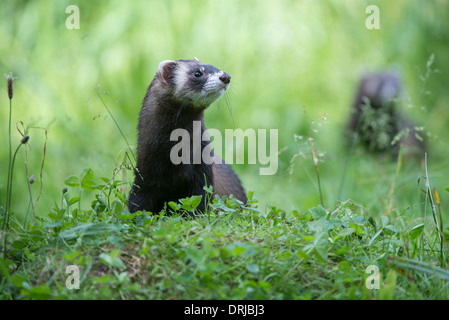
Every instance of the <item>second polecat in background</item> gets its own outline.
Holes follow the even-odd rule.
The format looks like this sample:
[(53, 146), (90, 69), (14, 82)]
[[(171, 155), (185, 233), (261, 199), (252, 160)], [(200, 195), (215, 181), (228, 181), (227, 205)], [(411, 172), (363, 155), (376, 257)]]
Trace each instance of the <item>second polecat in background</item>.
[[(377, 153), (389, 153), (393, 155), (397, 155), (399, 149), (399, 145), (402, 145), (407, 155), (415, 157), (424, 158), (425, 145), (423, 141), (423, 137), (422, 132), (418, 132), (405, 115), (401, 113), (398, 107), (401, 90), (401, 84), (398, 76), (390, 72), (381, 72), (367, 75), (361, 79), (355, 98), (348, 126), (349, 131), (355, 134), (358, 141), (362, 144), (370, 151)], [(398, 141), (392, 145), (393, 140), (397, 137), (399, 133), (402, 133)]]
[[(207, 144), (202, 140), (199, 149), (195, 149), (193, 138), (194, 130), (198, 130), (202, 138), (206, 130), (204, 123), (204, 110), (228, 90), (231, 77), (226, 73), (209, 64), (202, 63), (196, 59), (188, 60), (164, 61), (160, 63), (156, 74), (147, 91), (139, 117), (138, 130), (137, 164), (135, 179), (129, 198), (129, 212), (144, 210), (156, 213), (163, 209), (165, 203), (196, 195), (201, 195), (202, 199), (197, 209), (203, 212), (205, 208), (205, 185), (212, 185), (214, 193), (221, 197), (232, 195), (243, 202), (247, 202), (247, 198), (238, 177), (229, 165), (215, 161), (211, 164), (194, 161), (194, 156), (203, 155)], [(189, 135), (188, 147), (191, 151), (187, 163), (174, 163), (171, 154), (178, 142), (171, 139), (171, 134), (177, 129), (181, 129)], [(219, 159), (217, 155), (211, 154), (214, 159)]]

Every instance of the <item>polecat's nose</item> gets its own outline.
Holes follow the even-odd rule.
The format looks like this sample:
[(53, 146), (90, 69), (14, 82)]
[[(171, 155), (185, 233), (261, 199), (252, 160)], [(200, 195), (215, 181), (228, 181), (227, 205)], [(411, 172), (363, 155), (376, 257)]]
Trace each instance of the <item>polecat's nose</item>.
[(230, 79), (231, 79), (230, 75), (226, 73), (222, 73), (224, 74), (219, 77), (219, 78), (223, 83), (228, 84), (230, 83)]

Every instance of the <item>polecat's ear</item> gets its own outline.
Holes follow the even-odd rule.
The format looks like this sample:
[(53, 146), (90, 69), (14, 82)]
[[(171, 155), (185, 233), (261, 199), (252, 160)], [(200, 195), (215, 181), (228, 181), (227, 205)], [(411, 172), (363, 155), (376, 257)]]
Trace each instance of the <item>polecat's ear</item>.
[(171, 77), (173, 77), (173, 72), (175, 68), (176, 64), (176, 62), (172, 60), (167, 60), (163, 61), (159, 64), (157, 74), (162, 82), (167, 83), (169, 83)]

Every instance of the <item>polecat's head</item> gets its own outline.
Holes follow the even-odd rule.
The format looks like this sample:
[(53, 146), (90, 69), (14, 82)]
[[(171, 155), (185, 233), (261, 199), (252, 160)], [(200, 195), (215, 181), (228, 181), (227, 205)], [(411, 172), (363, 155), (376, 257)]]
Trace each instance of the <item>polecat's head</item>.
[(203, 109), (207, 107), (213, 102), (219, 98), (228, 90), (231, 78), (230, 75), (209, 64), (202, 63), (196, 58), (193, 60), (181, 60), (173, 61), (169, 60), (161, 62), (158, 67), (157, 76), (161, 82), (162, 86), (166, 86), (171, 89), (170, 91), (177, 100), (182, 103), (186, 102), (191, 104), (196, 108)]
[(376, 109), (390, 105), (399, 96), (400, 92), (400, 81), (397, 75), (393, 73), (387, 72), (382, 73), (372, 74), (364, 77), (361, 83), (360, 92), (361, 90), (362, 97), (368, 98), (372, 107)]

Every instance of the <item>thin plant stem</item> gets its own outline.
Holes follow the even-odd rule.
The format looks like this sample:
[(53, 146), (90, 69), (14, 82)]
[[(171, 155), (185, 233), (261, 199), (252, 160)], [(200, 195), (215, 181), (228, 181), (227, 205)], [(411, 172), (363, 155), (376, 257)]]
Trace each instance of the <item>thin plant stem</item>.
[(323, 198), (321, 186), (320, 179), (318, 164), (318, 160), (316, 156), (314, 147), (313, 146), (312, 139), (310, 136), (308, 139), (309, 145), (311, 149), (311, 152), (314, 165), (317, 179), (319, 193), (321, 205), (324, 207), (325, 207)]
[(109, 109), (107, 105), (102, 98), (101, 95), (97, 89), (97, 91), (96, 93), (102, 103), (111, 117), (119, 131), (128, 147), (134, 159), (135, 162), (136, 160), (136, 158), (134, 154), (130, 145), (127, 140), (118, 123)]
[[(29, 198), (30, 198), (25, 217), (24, 222), (24, 228), (26, 228), (26, 225), (30, 208), (31, 206), (33, 213), (33, 221), (34, 219), (34, 210), (33, 199), (32, 195), (31, 184), (34, 183), (34, 179), (34, 175), (31, 177), (30, 177), (28, 167), (28, 150), (26, 146), (25, 147), (25, 168), (27, 181), (27, 185), (29, 194)], [(32, 177), (33, 181), (31, 181), (31, 179)]]
[(5, 230), (7, 217), (9, 210), (9, 205), (8, 207), (10, 193), (9, 184), (10, 186), (11, 172), (12, 151), (11, 142), (11, 128), (12, 108), (12, 99), (10, 99), (9, 121), (9, 129), (8, 133), (9, 141), (9, 159), (8, 170), (7, 185), (6, 206), (5, 215), (2, 228), (3, 232)]
[(310, 126), (309, 136), (307, 140), (309, 144), (311, 151), (312, 159), (314, 164), (317, 180), (319, 194), (320, 198), (320, 202), (323, 207), (325, 207), (322, 191), (321, 186), (319, 171), (318, 163), (318, 159), (316, 156), (315, 150), (313, 146), (312, 129), (312, 127), (314, 122), (313, 120)]
[(30, 129), (34, 128), (36, 129), (40, 129), (44, 130), (45, 138), (45, 140), (43, 150), (43, 154), (40, 171), (39, 175), (40, 179), (40, 185), (39, 192), (37, 196), (36, 200), (33, 206), (33, 212), (32, 216), (34, 221), (35, 219), (35, 212), (37, 205), (42, 193), (43, 187), (43, 171), (45, 162), (47, 145), (47, 129), (39, 127), (31, 127)]
[(402, 152), (403, 148), (401, 143), (399, 146), (399, 148), (397, 160), (397, 164), (394, 178), (390, 187), (387, 198), (387, 212), (384, 214), (387, 215), (392, 211), (393, 206), (393, 202), (392, 198), (395, 187), (395, 184), (400, 171), (401, 166), (402, 162)]
[(425, 153), (425, 160), (426, 182), (426, 189), (427, 191), (426, 196), (429, 195), (429, 200), (432, 213), (436, 229), (440, 239), (440, 263), (443, 267), (444, 257), (443, 245), (444, 239), (444, 234), (442, 229), (440, 229), (440, 228), (442, 221), (440, 221), (440, 225), (437, 220), (438, 220), (435, 208), (435, 203), (432, 194), (429, 177), (428, 178), (427, 161), (427, 153)]
[(31, 206), (33, 210), (33, 221), (34, 219), (34, 209), (32, 192), (31, 185), (32, 183), (28, 177), (28, 168), (26, 164), (27, 178), (27, 183), (29, 195), (30, 198), (27, 210), (25, 217), (24, 224), (24, 228), (26, 228), (26, 225), (29, 212)]
[(349, 152), (345, 162), (339, 188), (337, 199), (341, 199), (342, 194), (345, 181), (347, 173), (349, 163), (351, 160), (357, 143), (359, 138), (359, 130), (361, 121), (360, 120), (358, 116), (357, 121), (355, 128), (352, 133), (352, 139)]
[(341, 177), (339, 189), (337, 199), (341, 199), (341, 197), (345, 181), (347, 173), (349, 163), (352, 157), (355, 147), (356, 142), (358, 137), (358, 133), (354, 132), (353, 137), (348, 155), (345, 161), (345, 162), (342, 173), (342, 177)]
[[(4, 236), (4, 240), (3, 251), (4, 259), (6, 259), (6, 250), (7, 238), (10, 221), (10, 217), (11, 213), (10, 211), (11, 199), (12, 190), (13, 170), (16, 156), (18, 151), (22, 145), (24, 143), (20, 143), (16, 150), (12, 159), (11, 166), (11, 170), (10, 179), (8, 183), (7, 189), (8, 187), (9, 192), (6, 205), (8, 209), (6, 212), (5, 217), (4, 225), (6, 228), (6, 232)], [(5, 225), (6, 222), (6, 227)]]

